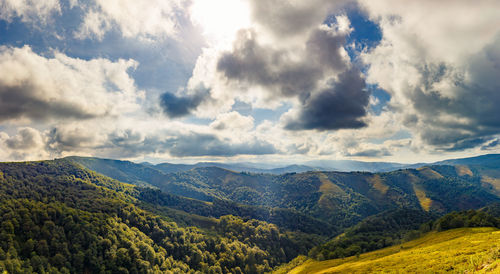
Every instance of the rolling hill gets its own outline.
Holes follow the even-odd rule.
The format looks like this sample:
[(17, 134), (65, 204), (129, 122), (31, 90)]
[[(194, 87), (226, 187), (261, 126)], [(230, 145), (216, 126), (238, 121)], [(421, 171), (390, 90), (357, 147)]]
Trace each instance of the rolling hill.
[(364, 218), (387, 210), (399, 208), (411, 208), (440, 213), (481, 207), (500, 200), (497, 184), (493, 177), (485, 177), (477, 169), (464, 166), (432, 166), (378, 173), (360, 172), (324, 172), (316, 171), (301, 173), (290, 173), (278, 175), (257, 173), (239, 172), (216, 167), (203, 167), (175, 173), (165, 173), (150, 167), (129, 162), (87, 158), (70, 158), (69, 160), (79, 163), (88, 168), (125, 182), (141, 185), (147, 183), (164, 192), (208, 202), (223, 200), (250, 206), (285, 209), (297, 212), (327, 223), (333, 226), (331, 233), (333, 235), (359, 222)]

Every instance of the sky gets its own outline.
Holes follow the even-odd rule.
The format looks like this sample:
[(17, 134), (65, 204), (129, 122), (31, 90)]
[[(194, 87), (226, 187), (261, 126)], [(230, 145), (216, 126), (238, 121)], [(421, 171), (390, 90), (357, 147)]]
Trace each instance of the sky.
[(0, 0), (0, 161), (52, 159), (71, 155), (90, 156), (138, 161), (191, 163), (201, 161), (249, 162), (290, 164), (316, 160), (352, 160), (414, 163), (500, 152), (500, 3), (496, 0), (422, 0), (416, 1), (384, 0), (79, 0)]

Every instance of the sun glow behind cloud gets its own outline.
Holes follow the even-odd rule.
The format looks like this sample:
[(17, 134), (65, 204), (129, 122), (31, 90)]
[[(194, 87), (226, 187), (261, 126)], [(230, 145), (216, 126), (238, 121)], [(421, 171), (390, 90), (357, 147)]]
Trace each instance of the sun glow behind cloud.
[(211, 45), (219, 47), (228, 48), (233, 41), (238, 30), (250, 27), (251, 24), (249, 4), (245, 1), (239, 0), (214, 0), (210, 1), (202, 0), (195, 0), (190, 9), (191, 20), (192, 20), (194, 24), (199, 25), (203, 30), (203, 34)]

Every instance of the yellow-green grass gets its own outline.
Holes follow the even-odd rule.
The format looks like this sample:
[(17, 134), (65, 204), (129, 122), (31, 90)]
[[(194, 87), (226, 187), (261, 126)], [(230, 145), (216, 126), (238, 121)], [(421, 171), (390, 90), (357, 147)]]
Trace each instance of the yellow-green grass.
[(347, 258), (322, 261), (308, 260), (301, 265), (293, 269), (289, 273), (419, 273), (441, 273), (445, 272), (456, 273), (500, 273), (500, 230), (493, 228), (462, 228), (441, 232), (431, 232), (416, 240), (379, 250)]
[(500, 195), (500, 179), (487, 176), (483, 176), (481, 179), (483, 184), (484, 184), (491, 187), (489, 188), (495, 193), (498, 195)]
[(368, 179), (371, 183), (372, 181), (373, 188), (374, 188), (379, 191), (382, 195), (385, 195), (389, 189), (389, 187), (383, 183), (382, 179), (381, 179), (380, 175), (377, 174), (372, 177), (373, 178)]
[(329, 180), (327, 176), (323, 173), (319, 173), (318, 176), (319, 179), (321, 183), (320, 189), (320, 193), (321, 192), (325, 194), (340, 194), (345, 195), (346, 193), (338, 186)]
[(319, 190), (322, 194), (319, 200), (318, 199), (318, 204), (321, 209), (329, 211), (334, 210), (339, 207), (338, 202), (331, 198), (341, 195), (346, 195), (345, 191), (328, 179), (327, 175), (323, 173), (318, 173), (318, 177), (321, 183)]
[(284, 274), (288, 273), (293, 269), (299, 265), (303, 264), (308, 258), (307, 257), (303, 255), (300, 255), (288, 263), (280, 266), (273, 270), (272, 274)]
[(431, 199), (427, 197), (425, 192), (421, 187), (416, 184), (414, 184), (413, 187), (415, 194), (416, 195), (423, 210), (428, 211), (431, 209), (431, 206), (433, 202)]
[(417, 169), (421, 175), (422, 175), (429, 179), (439, 179), (443, 178), (443, 176), (434, 170), (428, 167), (422, 167)]
[(463, 176), (467, 175), (469, 176), (473, 176), (473, 173), (469, 167), (462, 165), (458, 165), (456, 166), (455, 167), (456, 171), (459, 176)]

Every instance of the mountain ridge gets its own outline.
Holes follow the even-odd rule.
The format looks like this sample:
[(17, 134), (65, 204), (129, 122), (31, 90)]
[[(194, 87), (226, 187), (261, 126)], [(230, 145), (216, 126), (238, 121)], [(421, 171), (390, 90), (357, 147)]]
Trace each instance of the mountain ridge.
[[(500, 154), (486, 154), (477, 156), (469, 157), (448, 159), (434, 162), (408, 164), (393, 162), (370, 162), (350, 160), (317, 160), (307, 161), (303, 163), (298, 163), (285, 165), (273, 164), (267, 164), (247, 162), (237, 162), (233, 163), (227, 162), (200, 162), (192, 164), (177, 164), (166, 162), (155, 164), (145, 162), (137, 163), (146, 166), (156, 169), (165, 173), (181, 172), (200, 167), (218, 167), (241, 172), (265, 173), (278, 174), (297, 172), (297, 173), (309, 171), (335, 171), (350, 172), (354, 171), (383, 172), (392, 171), (400, 169), (415, 168), (434, 165), (452, 165), (481, 163), (483, 160), (500, 159)], [(95, 158), (97, 157), (81, 157), (84, 158)], [(76, 156), (67, 156), (70, 157), (78, 157)], [(96, 158), (98, 159), (104, 159), (106, 158)]]
[[(137, 180), (139, 185), (146, 182), (164, 192), (208, 202), (219, 200), (232, 201), (240, 205), (293, 210), (334, 225), (338, 231), (355, 224), (365, 217), (398, 207), (420, 208), (424, 210), (445, 213), (451, 211), (480, 207), (500, 199), (496, 183), (493, 179), (485, 179), (482, 175), (483, 170), (473, 168), (466, 174), (461, 174), (465, 169), (452, 166), (431, 166), (414, 169), (402, 169), (394, 171), (377, 173), (365, 172), (313, 171), (279, 174), (238, 172), (219, 167), (199, 167), (176, 173), (163, 173), (158, 170), (129, 162), (102, 160), (93, 159), (91, 163), (99, 162), (103, 165), (110, 165), (108, 169), (101, 166), (96, 171), (111, 177), (115, 176), (115, 171), (120, 176), (129, 172), (131, 176), (113, 178), (134, 184)], [(75, 160), (80, 160), (88, 168), (93, 169), (86, 158), (69, 158)]]

